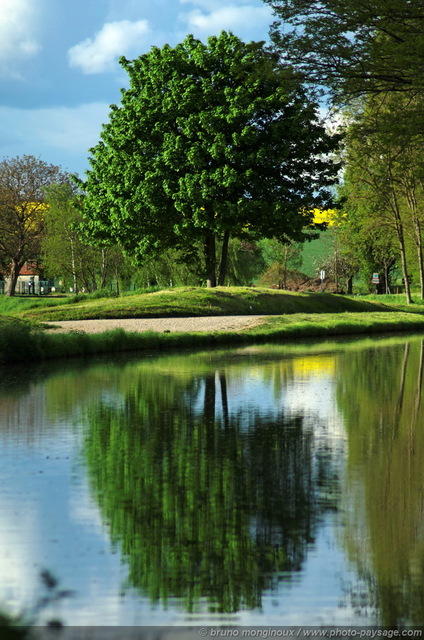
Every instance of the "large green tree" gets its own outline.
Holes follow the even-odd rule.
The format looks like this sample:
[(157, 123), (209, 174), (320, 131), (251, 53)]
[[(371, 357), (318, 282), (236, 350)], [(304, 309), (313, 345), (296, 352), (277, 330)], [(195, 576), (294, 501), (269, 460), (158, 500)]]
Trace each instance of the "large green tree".
[(223, 32), (205, 44), (189, 36), (176, 47), (156, 48), (132, 61), (120, 60), (129, 77), (130, 87), (122, 92), (122, 104), (112, 107), (109, 122), (104, 126), (99, 144), (91, 150), (91, 168), (83, 185), (86, 192), (84, 204), (85, 232), (93, 241), (116, 240), (134, 257), (141, 259), (170, 247), (185, 250), (201, 245), (204, 249), (205, 279), (210, 287), (216, 284), (216, 241), (223, 242), (218, 284), (225, 282), (226, 250), (230, 236), (243, 238), (244, 234), (302, 240), (306, 229), (313, 224), (311, 209), (319, 206), (328, 207), (331, 199), (327, 188), (336, 180), (337, 167), (328, 155), (334, 150), (338, 140), (328, 134), (318, 120), (316, 105), (311, 102), (289, 68), (281, 66), (277, 55), (269, 52), (262, 43), (244, 43), (232, 34)]
[(405, 224), (404, 215), (404, 203), (397, 182), (398, 169), (396, 148), (390, 139), (380, 131), (368, 129), (366, 135), (360, 135), (364, 130), (362, 122), (358, 129), (352, 125), (348, 141), (348, 170), (345, 177), (345, 181), (348, 185), (348, 199), (345, 205), (345, 211), (349, 216), (349, 209), (353, 202), (353, 208), (360, 206), (364, 220), (364, 227), (369, 229), (371, 220), (374, 229), (384, 229), (387, 234), (393, 234), (397, 242), (405, 287), (407, 302), (411, 303), (411, 294), (409, 284), (409, 274), (407, 261)]
[[(400, 94), (387, 93), (363, 99), (358, 110), (352, 114), (346, 137), (346, 168), (341, 193), (344, 203), (348, 233), (344, 235), (343, 243), (353, 247), (357, 240), (356, 254), (371, 257), (383, 266), (387, 281), (388, 270), (393, 264), (394, 253), (399, 253), (408, 301), (410, 297), (408, 282), (410, 271), (415, 271), (421, 286), (421, 296), (424, 297), (424, 257), (422, 231), (423, 224), (424, 180), (422, 144), (422, 137), (408, 117), (407, 111), (410, 101)], [(399, 120), (399, 113), (406, 108), (406, 117)], [(393, 238), (398, 242), (398, 250), (394, 251)], [(386, 248), (386, 259), (380, 251)], [(377, 271), (375, 263), (372, 271)]]
[[(403, 274), (406, 283), (406, 254), (410, 238), (415, 247), (417, 268), (422, 294), (424, 297), (424, 253), (422, 243), (422, 225), (421, 202), (423, 163), (419, 153), (423, 146), (424, 98), (424, 0), (270, 0), (265, 0), (274, 10), (277, 19), (272, 28), (272, 38), (283, 59), (292, 65), (303, 81), (329, 93), (333, 105), (344, 106), (348, 103), (362, 110), (360, 139), (362, 164), (367, 166), (366, 174), (373, 175), (371, 187), (381, 210), (373, 204), (374, 229), (381, 227), (389, 209), (399, 243)], [(349, 174), (351, 193), (357, 192), (363, 195), (363, 172), (354, 169)], [(378, 132), (378, 147), (384, 139), (384, 150), (377, 153), (374, 143), (366, 144)], [(377, 181), (377, 170), (384, 168)], [(389, 262), (385, 261), (386, 277)], [(365, 229), (370, 227), (364, 217)], [(370, 113), (374, 115), (370, 128)], [(408, 299), (410, 295), (406, 284)]]

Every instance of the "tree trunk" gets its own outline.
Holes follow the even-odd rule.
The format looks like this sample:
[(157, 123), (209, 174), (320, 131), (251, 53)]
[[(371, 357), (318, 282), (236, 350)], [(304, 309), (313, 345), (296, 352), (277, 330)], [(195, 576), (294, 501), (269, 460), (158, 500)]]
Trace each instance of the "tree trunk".
[(70, 241), (71, 253), (71, 265), (73, 280), (73, 290), (74, 294), (78, 294), (78, 289), (77, 270), (75, 257), (75, 253), (73, 240)]
[(215, 411), (216, 391), (216, 387), (215, 372), (214, 372), (205, 376), (204, 406), (204, 418), (208, 425), (213, 425), (215, 421)]
[(400, 381), (398, 398), (397, 399), (395, 413), (395, 418), (393, 424), (397, 427), (399, 426), (402, 409), (404, 402), (405, 390), (405, 386), (407, 366), (410, 354), (410, 344), (406, 343), (404, 347), (404, 353), (402, 363)]
[(414, 419), (413, 421), (416, 426), (418, 414), (421, 402), (422, 388), (423, 377), (424, 365), (424, 340), (421, 340), (420, 351), (420, 356), (417, 377), (416, 393), (415, 398), (414, 415)]
[(204, 248), (206, 268), (206, 277), (207, 287), (210, 288), (216, 287), (216, 254), (215, 237), (213, 233), (209, 232), (205, 238), (204, 244)]
[(423, 250), (422, 241), (421, 226), (419, 220), (415, 216), (414, 223), (414, 231), (415, 241), (417, 252), (419, 270), (420, 284), (420, 291), (421, 299), (424, 299), (424, 269)]
[(410, 290), (410, 286), (407, 266), (406, 257), (405, 245), (403, 236), (403, 232), (400, 237), (398, 236), (399, 243), (401, 256), (401, 262), (403, 277), (405, 288), (406, 300), (407, 304), (411, 304), (412, 300)]
[(415, 199), (411, 193), (407, 194), (407, 200), (413, 224), (413, 238), (417, 252), (419, 272), (420, 284), (420, 291), (421, 299), (424, 299), (424, 270), (423, 251), (422, 232), (419, 218), (417, 205)]
[(225, 371), (220, 371), (219, 376), (221, 391), (221, 397), (224, 427), (228, 429), (229, 423), (228, 400), (227, 391), (226, 376)]
[(404, 178), (401, 182), (403, 186), (404, 194), (411, 216), (413, 227), (413, 238), (416, 246), (418, 259), (420, 283), (420, 289), (421, 299), (424, 299), (424, 273), (423, 250), (422, 230), (421, 229), (422, 216), (420, 213), (417, 198), (417, 185), (413, 173), (407, 172)]
[(218, 282), (218, 286), (225, 286), (225, 279), (227, 271), (228, 259), (228, 250), (230, 235), (230, 231), (225, 231), (223, 238), (222, 250), (221, 257), (219, 272)]
[(19, 276), (20, 271), (23, 266), (25, 261), (20, 261), (14, 259), (11, 266), (8, 287), (6, 295), (12, 297), (15, 295), (17, 281)]
[(335, 293), (338, 294), (339, 292), (339, 288), (338, 269), (338, 252), (336, 248), (335, 253), (334, 271), (335, 283)]
[[(400, 257), (402, 268), (403, 279), (405, 284), (406, 304), (412, 304), (411, 289), (409, 285), (408, 268), (406, 261), (405, 240), (402, 219), (400, 213), (398, 198), (394, 187), (392, 186), (389, 192), (389, 200), (391, 209), (393, 213), (393, 218), (398, 239), (400, 251)], [(389, 170), (390, 181), (392, 185), (394, 184), (392, 173)]]
[(418, 261), (419, 266), (420, 286), (420, 293), (421, 299), (424, 299), (424, 267), (423, 254), (423, 250), (421, 242), (420, 243), (418, 247), (417, 245)]
[(101, 264), (100, 285), (100, 289), (104, 289), (106, 287), (107, 267), (107, 250), (103, 247), (101, 251)]
[(284, 248), (283, 268), (282, 281), (282, 287), (285, 291), (287, 288), (287, 269), (288, 255), (289, 245), (285, 245)]
[(385, 287), (385, 293), (386, 295), (392, 293), (390, 292), (389, 281), (389, 268), (386, 262), (384, 265), (384, 269)]
[(412, 300), (410, 290), (410, 285), (408, 275), (404, 235), (404, 231), (397, 198), (393, 188), (390, 195), (391, 207), (393, 214), (393, 218), (400, 249), (402, 270), (405, 287), (406, 299), (407, 304), (411, 304)]
[(116, 262), (115, 268), (115, 272), (116, 290), (116, 295), (118, 296), (120, 295), (119, 282), (119, 269), (117, 264)]
[(352, 295), (353, 293), (353, 276), (351, 275), (347, 277), (346, 283), (347, 291), (347, 295)]

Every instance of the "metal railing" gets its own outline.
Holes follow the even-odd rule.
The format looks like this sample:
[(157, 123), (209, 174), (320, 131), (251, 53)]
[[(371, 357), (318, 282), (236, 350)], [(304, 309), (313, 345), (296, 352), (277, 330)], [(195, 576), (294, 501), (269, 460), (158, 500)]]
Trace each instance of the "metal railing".
[[(19, 295), (45, 295), (49, 293), (51, 289), (50, 282), (46, 280), (34, 281), (18, 281), (16, 285), (15, 293)], [(0, 294), (6, 294), (7, 288), (7, 281), (0, 281)]]

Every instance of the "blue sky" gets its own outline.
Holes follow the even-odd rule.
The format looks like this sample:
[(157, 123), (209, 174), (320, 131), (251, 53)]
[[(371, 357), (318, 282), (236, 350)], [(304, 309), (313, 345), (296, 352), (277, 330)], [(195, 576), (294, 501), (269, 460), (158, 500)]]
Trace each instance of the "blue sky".
[(190, 33), (202, 40), (223, 30), (230, 30), (244, 40), (267, 40), (269, 27), (273, 20), (271, 9), (261, 0), (0, 0), (0, 159), (26, 154), (33, 155), (73, 173), (83, 174), (88, 167), (88, 149), (98, 141), (102, 123), (108, 121), (109, 105), (120, 101), (120, 88), (126, 85), (126, 76), (117, 61), (122, 54), (131, 59), (148, 51), (151, 46), (175, 45)]

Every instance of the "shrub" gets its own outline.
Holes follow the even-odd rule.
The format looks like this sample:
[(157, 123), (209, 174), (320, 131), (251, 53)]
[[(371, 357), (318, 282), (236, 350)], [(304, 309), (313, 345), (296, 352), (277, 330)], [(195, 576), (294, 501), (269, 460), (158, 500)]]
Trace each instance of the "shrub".
[(39, 350), (38, 341), (36, 335), (32, 332), (32, 328), (30, 323), (14, 319), (7, 318), (0, 321), (0, 363), (15, 362), (33, 359), (38, 354)]

